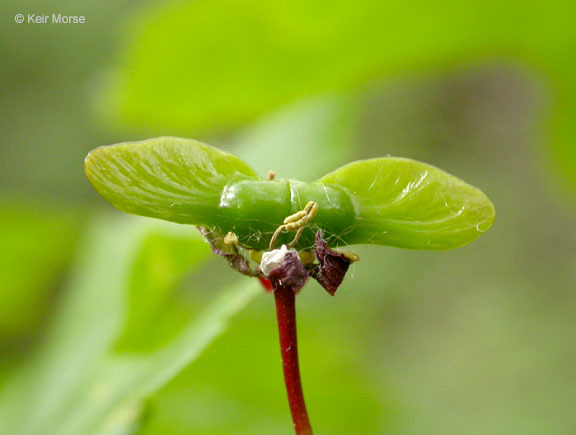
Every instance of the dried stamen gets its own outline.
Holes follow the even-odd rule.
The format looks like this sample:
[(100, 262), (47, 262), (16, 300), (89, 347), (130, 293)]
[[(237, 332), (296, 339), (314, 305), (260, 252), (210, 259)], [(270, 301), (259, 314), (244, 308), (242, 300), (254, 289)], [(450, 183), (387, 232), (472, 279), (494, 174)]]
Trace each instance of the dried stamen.
[(269, 247), (270, 251), (274, 246), (278, 235), (283, 231), (291, 231), (298, 230), (293, 240), (287, 245), (291, 247), (295, 246), (302, 234), (304, 228), (316, 215), (318, 211), (318, 204), (313, 201), (309, 201), (303, 210), (293, 214), (285, 218), (283, 224), (276, 229), (270, 241)]

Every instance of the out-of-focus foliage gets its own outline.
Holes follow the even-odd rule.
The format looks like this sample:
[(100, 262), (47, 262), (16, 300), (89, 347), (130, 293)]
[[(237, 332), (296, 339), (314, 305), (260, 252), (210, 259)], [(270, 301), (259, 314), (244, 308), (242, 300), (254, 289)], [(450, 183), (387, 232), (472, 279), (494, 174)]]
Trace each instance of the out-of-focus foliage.
[[(289, 435), (293, 433), (282, 376), (274, 315), (265, 315), (275, 309), (271, 298), (261, 297), (240, 314), (233, 328), (220, 340), (216, 341), (196, 363), (187, 369), (149, 402), (149, 419), (143, 429), (144, 434), (180, 433), (187, 434), (240, 434), (269, 433)], [(374, 365), (374, 348), (362, 350), (366, 336), (358, 337), (356, 328), (347, 328), (345, 322), (359, 322), (347, 313), (346, 305), (359, 303), (357, 289), (347, 288), (351, 292), (341, 301), (336, 301), (315, 284), (307, 287), (299, 302), (298, 310), (299, 346), (302, 374), (307, 404), (313, 424), (318, 433), (335, 434), (372, 433), (392, 433), (402, 415), (401, 401), (391, 388), (388, 375)]]
[(374, 80), (401, 74), (407, 71), (444, 68), (474, 58), (496, 58), (528, 64), (547, 79), (554, 96), (554, 111), (551, 136), (554, 140), (555, 160), (575, 182), (576, 153), (571, 145), (576, 139), (576, 128), (570, 120), (576, 113), (576, 87), (572, 78), (576, 73), (576, 38), (571, 17), (576, 9), (563, 1), (541, 2), (529, 1), (488, 2), (476, 1), (463, 4), (454, 1), (428, 2), (341, 1), (336, 5), (329, 1), (311, 2), (303, 0), (284, 2), (257, 0), (239, 3), (232, 0), (217, 0), (154, 6), (136, 18), (128, 28), (123, 63), (102, 101), (107, 114), (116, 112), (115, 123), (121, 120), (130, 125), (145, 125), (188, 132), (200, 129), (239, 125), (252, 120), (266, 111), (308, 95), (353, 89)]
[(39, 327), (43, 317), (48, 313), (49, 302), (53, 299), (53, 288), (59, 286), (59, 276), (67, 268), (67, 264), (71, 259), (77, 236), (78, 218), (74, 210), (68, 210), (64, 207), (58, 208), (43, 201), (17, 200), (6, 194), (0, 206), (0, 237), (2, 249), (0, 249), (0, 272), (1, 288), (6, 291), (0, 291), (0, 352), (21, 349)]
[(305, 181), (314, 181), (331, 170), (349, 161), (354, 155), (354, 151), (357, 145), (358, 127), (357, 111), (358, 103), (356, 98), (349, 96), (327, 94), (320, 97), (315, 97), (299, 100), (267, 115), (260, 122), (252, 124), (241, 130), (233, 140), (233, 152), (245, 160), (263, 177), (272, 169), (278, 178), (292, 178)]
[[(209, 256), (209, 249), (204, 240), (196, 236), (194, 228), (186, 228), (187, 234), (181, 231), (148, 231), (144, 241), (139, 248), (127, 286), (127, 316), (123, 323), (123, 330), (116, 344), (115, 351), (139, 352), (153, 350), (169, 342), (190, 320), (191, 308), (187, 302), (190, 292), (184, 285), (187, 276), (196, 269), (204, 265)], [(196, 311), (201, 307), (195, 307)]]
[(408, 68), (445, 64), (470, 52), (495, 49), (487, 55), (505, 54), (505, 49), (517, 52), (524, 47), (541, 51), (552, 41), (565, 41), (572, 35), (570, 22), (561, 3), (545, 5), (515, 1), (500, 5), (497, 10), (482, 1), (458, 7), (452, 1), (406, 3), (369, 0), (363, 2), (343, 1), (336, 5), (326, 1), (310, 3), (302, 0), (287, 3), (253, 0), (241, 4), (228, 0), (158, 5), (137, 18), (129, 35), (124, 65), (110, 94), (123, 116), (135, 122), (181, 128), (207, 127), (250, 119), (264, 111), (311, 93), (347, 89), (386, 74), (397, 73)]
[[(42, 0), (4, 0), (2, 4), (3, 24), (0, 28), (0, 50), (2, 54), (2, 67), (0, 71), (0, 108), (2, 131), (0, 154), (0, 183), (3, 192), (11, 196), (26, 195), (61, 204), (86, 204), (89, 200), (89, 186), (79, 165), (88, 151), (110, 139), (110, 135), (93, 123), (91, 113), (91, 96), (97, 82), (97, 73), (107, 65), (116, 47), (117, 32), (112, 30), (125, 19), (127, 11), (134, 7), (136, 0), (111, 0), (76, 2), (69, 0), (58, 0), (49, 4)], [(82, 25), (46, 25), (18, 24), (14, 22), (15, 13), (49, 15), (55, 13), (87, 16), (87, 22)], [(35, 204), (33, 208), (38, 209), (42, 204)], [(113, 142), (121, 141), (117, 136)]]
[[(38, 353), (8, 384), (0, 400), (0, 417), (3, 432), (14, 434), (100, 434), (129, 433), (128, 428), (136, 426), (141, 415), (143, 399), (166, 382), (194, 359), (217, 336), (223, 331), (229, 319), (260, 291), (257, 281), (246, 281), (231, 290), (222, 292), (206, 308), (202, 307), (196, 319), (189, 312), (185, 323), (179, 321), (180, 330), (168, 339), (163, 333), (174, 323), (154, 314), (164, 301), (162, 315), (175, 314), (167, 309), (166, 294), (174, 291), (182, 261), (188, 257), (187, 270), (210, 252), (199, 235), (189, 228), (143, 222), (135, 218), (119, 220), (107, 217), (94, 224), (83, 257), (77, 265), (68, 296), (46, 341)], [(118, 338), (136, 346), (143, 342), (157, 344), (154, 351), (141, 353), (127, 352), (124, 346), (114, 346)], [(151, 255), (156, 269), (149, 269)], [(164, 340), (163, 346), (158, 344), (158, 333)], [(142, 297), (136, 300), (135, 292), (141, 293)], [(181, 303), (178, 308), (182, 311), (187, 307)], [(151, 243), (156, 249), (151, 253)]]

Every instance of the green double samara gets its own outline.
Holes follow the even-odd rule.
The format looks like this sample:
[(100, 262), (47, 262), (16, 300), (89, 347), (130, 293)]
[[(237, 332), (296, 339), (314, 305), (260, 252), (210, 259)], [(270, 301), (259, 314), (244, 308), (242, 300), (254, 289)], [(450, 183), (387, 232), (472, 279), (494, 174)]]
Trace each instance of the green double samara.
[[(271, 237), (285, 217), (300, 211), (310, 200), (318, 203), (318, 211), (312, 223), (306, 227), (296, 246), (300, 250), (312, 246), (315, 232), (321, 228), (330, 246), (358, 244), (380, 244), (412, 249), (449, 249), (464, 245), (474, 240), (491, 226), (495, 213), (493, 205), (480, 190), (433, 166), (409, 159), (388, 157), (352, 162), (311, 183), (290, 179), (264, 180), (246, 163), (234, 155), (194, 140), (169, 137), (162, 137), (138, 142), (131, 142), (97, 148), (86, 157), (85, 167), (87, 176), (100, 194), (119, 209), (131, 213), (186, 224), (205, 226), (222, 233), (233, 232), (245, 248), (260, 250), (267, 249)], [(278, 243), (286, 243), (294, 236), (283, 232), (278, 239)]]

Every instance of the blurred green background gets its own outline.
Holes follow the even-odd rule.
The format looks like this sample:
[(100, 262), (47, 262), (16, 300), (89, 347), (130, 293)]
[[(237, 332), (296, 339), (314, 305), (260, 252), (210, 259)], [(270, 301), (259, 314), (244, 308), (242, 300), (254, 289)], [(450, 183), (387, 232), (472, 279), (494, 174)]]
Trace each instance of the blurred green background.
[[(498, 214), (494, 227), (473, 244), (450, 252), (422, 252), (370, 246), (353, 247), (361, 256), (334, 299), (315, 284), (309, 284), (297, 299), (303, 382), (313, 426), (321, 434), (576, 434), (576, 344), (576, 250), (576, 33), (573, 25), (574, 7), (568, 2), (522, 2), (262, 1), (143, 2), (139, 1), (5, 1), (1, 7), (0, 60), (0, 434), (290, 434), (291, 424), (283, 385), (272, 298), (246, 278), (236, 276), (221, 259), (212, 257), (194, 229), (125, 216), (100, 199), (83, 175), (82, 158), (96, 146), (163, 135), (191, 137), (237, 153), (263, 174), (274, 169), (279, 176), (312, 180), (350, 160), (388, 155), (408, 157), (434, 164), (480, 188), (493, 200)], [(14, 23), (15, 13), (84, 15), (87, 23), (72, 25)]]

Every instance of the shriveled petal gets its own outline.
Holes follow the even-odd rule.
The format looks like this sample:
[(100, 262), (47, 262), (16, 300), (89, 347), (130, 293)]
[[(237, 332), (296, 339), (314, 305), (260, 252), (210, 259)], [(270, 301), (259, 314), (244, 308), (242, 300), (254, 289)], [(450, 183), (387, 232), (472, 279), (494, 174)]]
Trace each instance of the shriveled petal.
[(275, 290), (282, 288), (289, 289), (296, 292), (302, 288), (306, 283), (309, 277), (308, 272), (300, 260), (297, 253), (294, 251), (289, 251), (284, 257), (282, 265), (273, 270), (268, 276), (268, 278), (272, 283)]
[(315, 241), (315, 255), (319, 264), (310, 270), (310, 274), (318, 281), (321, 286), (325, 289), (333, 296), (342, 282), (352, 261), (343, 254), (334, 251), (329, 248), (323, 238), (322, 231), (317, 231)]
[(257, 276), (259, 272), (253, 272), (248, 262), (237, 250), (235, 246), (225, 244), (222, 235), (207, 228), (203, 227), (197, 227), (209, 244), (213, 253), (224, 257), (231, 268), (247, 276)]

